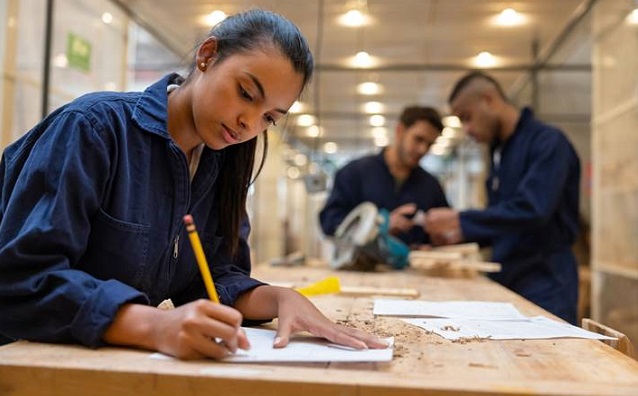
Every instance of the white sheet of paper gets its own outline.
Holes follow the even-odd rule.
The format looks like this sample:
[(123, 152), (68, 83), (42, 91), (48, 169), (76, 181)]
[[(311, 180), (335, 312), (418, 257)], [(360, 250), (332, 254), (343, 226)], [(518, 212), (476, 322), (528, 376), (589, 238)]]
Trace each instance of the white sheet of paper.
[(420, 317), (433, 317), (452, 318), (475, 319), (498, 320), (522, 320), (527, 319), (510, 303), (474, 301), (455, 301), (435, 302), (419, 300), (377, 299), (375, 299), (373, 314), (378, 315)]
[[(241, 350), (221, 360), (225, 362), (246, 362), (250, 363), (261, 362), (387, 362), (392, 360), (394, 337), (384, 338), (390, 346), (384, 349), (378, 349), (358, 350), (333, 344), (325, 339), (316, 337), (293, 337), (285, 348), (276, 349), (272, 346), (276, 333), (272, 330), (249, 328), (244, 327), (251, 346), (248, 351)], [(153, 353), (150, 358), (157, 359), (167, 358), (167, 356), (159, 353)]]
[(401, 320), (435, 333), (449, 340), (454, 340), (476, 338), (498, 340), (521, 339), (581, 338), (594, 339), (614, 339), (603, 335), (591, 332), (569, 324), (560, 322), (541, 316), (537, 316), (527, 320), (507, 321), (476, 320), (435, 318), (431, 319), (414, 318)]

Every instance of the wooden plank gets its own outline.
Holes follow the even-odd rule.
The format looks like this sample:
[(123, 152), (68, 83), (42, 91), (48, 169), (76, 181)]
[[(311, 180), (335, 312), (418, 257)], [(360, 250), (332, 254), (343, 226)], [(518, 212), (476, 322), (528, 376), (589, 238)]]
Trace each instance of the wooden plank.
[(480, 247), (478, 243), (463, 243), (461, 244), (440, 246), (433, 249), (434, 251), (455, 252), (459, 252), (465, 255), (471, 254), (475, 254), (480, 252)]
[(613, 340), (601, 340), (601, 341), (619, 351), (630, 357), (638, 358), (632, 343), (626, 335), (610, 327), (604, 325), (598, 322), (588, 318), (582, 318), (582, 328), (586, 330), (594, 332), (611, 337), (616, 338)]
[(437, 260), (414, 258), (416, 259), (410, 259), (410, 266), (418, 269), (429, 270), (445, 269), (456, 270), (469, 270), (492, 273), (501, 271), (501, 264), (492, 262), (461, 260)]
[(459, 260), (464, 258), (464, 254), (462, 252), (452, 251), (446, 251), (424, 250), (414, 250), (409, 253), (408, 257), (410, 261), (417, 259), (445, 260)]
[(420, 294), (418, 290), (413, 288), (390, 288), (384, 287), (384, 288), (365, 286), (341, 286), (339, 294), (347, 296), (391, 296), (407, 298), (417, 298)]
[[(107, 395), (204, 395), (228, 393), (234, 395), (368, 395), (372, 396), (432, 394), (443, 395), (635, 395), (638, 388), (638, 363), (598, 341), (577, 339), (451, 342), (392, 317), (375, 317), (372, 313), (373, 299), (369, 297), (351, 297), (334, 294), (312, 297), (313, 303), (333, 321), (383, 336), (393, 335), (395, 339), (394, 360), (384, 364), (361, 363), (317, 364), (234, 364), (209, 361), (190, 362), (150, 359), (150, 352), (121, 348), (103, 348), (94, 350), (77, 346), (55, 345), (22, 342), (0, 347), (0, 395)], [(312, 268), (279, 268), (257, 267), (254, 276), (265, 281), (308, 283), (335, 274), (348, 284), (375, 287), (415, 288), (420, 291), (422, 300), (465, 300), (510, 301), (525, 315), (549, 314), (508, 290), (482, 277), (467, 279), (450, 279), (426, 277), (413, 270), (378, 273), (361, 273)], [(276, 320), (269, 327), (277, 327)]]

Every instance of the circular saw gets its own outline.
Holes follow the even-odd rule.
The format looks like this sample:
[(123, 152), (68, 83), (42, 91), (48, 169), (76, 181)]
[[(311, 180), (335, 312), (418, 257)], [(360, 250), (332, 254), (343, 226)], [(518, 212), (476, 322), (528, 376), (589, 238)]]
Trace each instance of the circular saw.
[(348, 268), (370, 270), (380, 263), (389, 265), (394, 268), (399, 269), (406, 267), (408, 263), (409, 248), (403, 242), (389, 234), (389, 212), (383, 209), (379, 210), (372, 202), (363, 202), (353, 209), (344, 219), (337, 228), (334, 237), (335, 248), (331, 264), (332, 268)]

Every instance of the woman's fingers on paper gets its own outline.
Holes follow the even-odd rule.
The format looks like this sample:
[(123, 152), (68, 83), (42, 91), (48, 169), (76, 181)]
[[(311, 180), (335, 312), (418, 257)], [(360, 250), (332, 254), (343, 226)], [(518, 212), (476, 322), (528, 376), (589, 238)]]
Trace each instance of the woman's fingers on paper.
[(375, 336), (360, 330), (352, 328), (342, 326), (342, 329), (352, 337), (356, 338), (365, 342), (368, 348), (375, 349), (383, 349), (389, 346), (387, 342)]
[(285, 318), (280, 317), (278, 326), (277, 333), (273, 342), (273, 347), (278, 348), (283, 348), (288, 344), (289, 340), (292, 330), (292, 321)]
[(238, 347), (241, 349), (246, 350), (250, 349), (250, 344), (247, 336), (243, 328), (240, 327), (238, 330)]

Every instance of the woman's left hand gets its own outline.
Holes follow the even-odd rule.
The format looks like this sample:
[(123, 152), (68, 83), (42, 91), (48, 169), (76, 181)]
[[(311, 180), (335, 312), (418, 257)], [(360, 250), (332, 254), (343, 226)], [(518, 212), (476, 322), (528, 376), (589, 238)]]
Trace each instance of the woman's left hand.
[(318, 310), (311, 301), (293, 289), (277, 288), (278, 302), (278, 330), (273, 346), (277, 348), (285, 347), (288, 343), (291, 336), (297, 332), (306, 331), (318, 336), (323, 337), (337, 344), (358, 349), (381, 349), (389, 346), (383, 340), (362, 331), (333, 323)]

